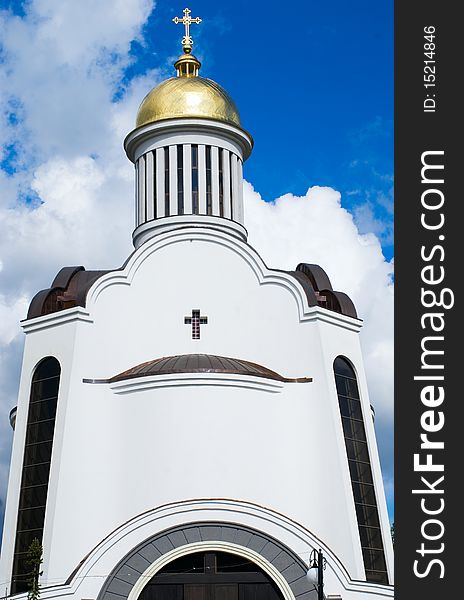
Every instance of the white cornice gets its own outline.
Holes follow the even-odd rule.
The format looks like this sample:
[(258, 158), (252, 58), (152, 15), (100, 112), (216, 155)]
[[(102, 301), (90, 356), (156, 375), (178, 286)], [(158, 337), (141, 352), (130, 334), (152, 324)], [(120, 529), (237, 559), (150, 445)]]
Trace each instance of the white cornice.
[(191, 118), (180, 118), (178, 119), (168, 119), (148, 124), (131, 131), (126, 137), (124, 141), (124, 148), (129, 159), (134, 163), (136, 149), (139, 145), (148, 139), (169, 133), (175, 134), (181, 132), (185, 134), (190, 133), (199, 133), (210, 132), (232, 140), (240, 145), (244, 160), (246, 160), (250, 154), (253, 146), (253, 140), (250, 134), (241, 128), (233, 125), (211, 119)]
[[(261, 377), (257, 377), (244, 375), (223, 373), (174, 373), (172, 374), (147, 376), (128, 379), (107, 384), (116, 394), (125, 394), (157, 388), (173, 387), (200, 386), (235, 387), (251, 389), (273, 393), (280, 393), (285, 385), (292, 385), (294, 382), (282, 382)], [(84, 380), (85, 383), (102, 384), (97, 380)]]
[(248, 233), (245, 227), (239, 223), (231, 219), (209, 215), (176, 215), (178, 216), (165, 217), (148, 221), (138, 226), (134, 231), (132, 236), (134, 245), (136, 249), (143, 245), (149, 239), (162, 233), (169, 233), (175, 229), (183, 229), (191, 227), (196, 228), (209, 228), (224, 231), (228, 234), (240, 240), (246, 241)]
[(93, 321), (88, 311), (79, 306), (48, 314), (23, 321), (21, 321), (21, 326), (26, 334), (40, 330), (53, 327), (67, 323), (80, 321), (92, 323)]

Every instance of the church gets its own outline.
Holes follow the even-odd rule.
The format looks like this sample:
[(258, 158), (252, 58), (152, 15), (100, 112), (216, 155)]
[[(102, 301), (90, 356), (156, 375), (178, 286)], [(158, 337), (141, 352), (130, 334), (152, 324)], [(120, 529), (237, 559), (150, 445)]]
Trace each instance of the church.
[(44, 600), (64, 597), (74, 600), (350, 600), (393, 598), (393, 551), (371, 408), (359, 340), (362, 321), (348, 295), (335, 290), (322, 267), (302, 261), (292, 272), (269, 268), (247, 241), (243, 191), (243, 164), (251, 154), (254, 140), (242, 126), (235, 102), (219, 84), (199, 74), (201, 63), (192, 53), (191, 25), (202, 21), (187, 10), (173, 22), (184, 25), (183, 52), (174, 65), (176, 74), (151, 90), (139, 106), (134, 129), (125, 137), (124, 148), (135, 169), (135, 208), (134, 251), (118, 270), (87, 270), (82, 266), (62, 267), (49, 287), (35, 295), (22, 324), (26, 337), (17, 407), (9, 414), (14, 433), (0, 568), (0, 579), (9, 595), (25, 599), (30, 579), (29, 548), (35, 538), (43, 545), (39, 595)]

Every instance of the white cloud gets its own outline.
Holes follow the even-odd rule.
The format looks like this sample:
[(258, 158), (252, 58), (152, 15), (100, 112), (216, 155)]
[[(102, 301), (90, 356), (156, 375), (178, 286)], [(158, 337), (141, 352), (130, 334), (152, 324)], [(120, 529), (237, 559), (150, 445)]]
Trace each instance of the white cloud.
[(265, 203), (249, 183), (245, 183), (245, 214), (250, 244), (258, 250), (268, 266), (292, 270), (301, 262), (318, 263), (328, 274), (334, 289), (345, 292), (351, 297), (364, 324), (361, 334), (361, 341), (371, 400), (376, 412), (376, 424), (381, 456), (391, 479), (393, 435), (393, 262), (385, 261), (379, 240), (373, 233), (360, 233), (351, 213), (341, 207), (340, 194), (331, 188), (315, 186), (309, 189), (305, 196), (300, 197), (287, 194), (270, 203)]
[[(40, 289), (49, 285), (58, 270), (66, 264), (83, 264), (91, 268), (119, 267), (131, 249), (133, 170), (122, 149), (123, 136), (133, 127), (137, 106), (146, 91), (155, 84), (159, 76), (155, 69), (126, 83), (118, 102), (112, 101), (116, 92), (120, 92), (125, 68), (131, 63), (130, 46), (134, 38), (142, 42), (141, 31), (154, 4), (153, 0), (80, 0), (33, 0), (27, 3), (25, 18), (16, 17), (7, 11), (0, 11), (0, 134), (1, 160), (6, 160), (12, 147), (16, 155), (13, 172), (0, 169), (0, 371), (2, 381), (0, 392), (0, 511), (5, 495), (9, 457), (12, 436), (6, 416), (16, 401), (23, 340), (18, 321), (25, 317), (30, 299)], [(27, 204), (26, 197), (34, 198), (33, 205)]]
[[(137, 106), (148, 89), (158, 80), (159, 72), (151, 71), (131, 81), (118, 101), (113, 100), (130, 59), (130, 42), (141, 37), (141, 31), (154, 2), (150, 0), (117, 0), (110, 3), (103, 0), (31, 0), (25, 18), (14, 17), (7, 12), (0, 12), (0, 31), (3, 59), (0, 63), (0, 145), (14, 144), (19, 155), (18, 170), (10, 176), (0, 170), (0, 373), (0, 506), (4, 499), (11, 438), (7, 417), (17, 392), (22, 344), (18, 321), (25, 316), (30, 298), (40, 289), (49, 285), (57, 271), (64, 265), (83, 264), (90, 268), (115, 268), (122, 263), (131, 250), (130, 238), (133, 220), (133, 169), (120, 146), (126, 133), (133, 127)], [(392, 312), (391, 265), (385, 261), (376, 235), (359, 233), (350, 213), (341, 208), (339, 194), (330, 188), (311, 188), (303, 198), (289, 194), (266, 204), (247, 182), (245, 186), (246, 216), (251, 242), (271, 267), (292, 269), (300, 262), (318, 262), (328, 273), (335, 288), (351, 295), (366, 323), (362, 338), (373, 402), (376, 407), (384, 449), (391, 437), (392, 399)], [(34, 208), (24, 203), (24, 195), (35, 196)]]

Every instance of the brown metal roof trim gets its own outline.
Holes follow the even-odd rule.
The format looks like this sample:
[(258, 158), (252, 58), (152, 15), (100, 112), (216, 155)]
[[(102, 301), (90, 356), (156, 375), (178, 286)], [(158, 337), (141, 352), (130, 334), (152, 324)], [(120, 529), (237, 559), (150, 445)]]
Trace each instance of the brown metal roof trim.
[(31, 302), (28, 310), (27, 319), (54, 313), (71, 307), (80, 306), (85, 307), (87, 293), (93, 283), (100, 277), (110, 271), (105, 270), (95, 271), (86, 271), (83, 266), (63, 267), (56, 276), (50, 288), (42, 290), (35, 295)]
[(261, 365), (240, 359), (204, 354), (187, 354), (160, 358), (149, 361), (135, 366), (106, 380), (94, 380), (84, 379), (85, 383), (112, 383), (141, 377), (162, 375), (202, 373), (209, 374), (226, 374), (243, 375), (266, 378), (283, 382), (302, 383), (311, 382), (313, 378), (287, 378)]
[[(107, 273), (122, 270), (127, 262), (120, 269), (87, 271), (83, 266), (63, 267), (56, 276), (50, 288), (38, 292), (31, 301), (26, 319), (33, 318), (53, 313), (72, 307), (78, 306), (85, 307), (87, 293), (94, 282), (103, 275)], [(303, 287), (309, 306), (320, 306), (332, 311), (358, 319), (355, 306), (349, 297), (342, 292), (334, 291), (327, 275), (319, 265), (300, 263), (294, 271), (283, 271), (296, 279)], [(274, 271), (279, 272), (276, 268)]]
[[(296, 268), (296, 272), (290, 272), (291, 275), (296, 276), (297, 273), (303, 275), (309, 283), (316, 297), (316, 301), (318, 305), (332, 311), (354, 318), (358, 318), (356, 309), (352, 301), (347, 294), (333, 290), (330, 280), (325, 271), (319, 265), (303, 263), (300, 263)], [(300, 283), (302, 279), (298, 278)]]

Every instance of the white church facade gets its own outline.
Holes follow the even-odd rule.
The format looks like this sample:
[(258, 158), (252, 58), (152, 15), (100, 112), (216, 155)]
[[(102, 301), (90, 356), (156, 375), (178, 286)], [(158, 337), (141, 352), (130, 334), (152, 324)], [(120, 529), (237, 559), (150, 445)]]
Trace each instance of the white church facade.
[(200, 62), (191, 54), (191, 40), (187, 29), (176, 76), (161, 83), (146, 96), (138, 111), (136, 127), (125, 139), (127, 157), (134, 163), (136, 176), (134, 251), (119, 270), (90, 272), (81, 267), (64, 267), (49, 288), (36, 294), (23, 325), (26, 337), (18, 403), (10, 418), (15, 428), (0, 567), (0, 577), (11, 595), (27, 596), (27, 549), (35, 537), (44, 545), (40, 597), (94, 600), (316, 600), (319, 592), (307, 576), (311, 551), (321, 549), (326, 561), (323, 590), (326, 598), (349, 600), (393, 598), (393, 552), (371, 409), (359, 341), (361, 322), (349, 297), (333, 289), (323, 268), (303, 262), (290, 272), (270, 269), (248, 243), (242, 192), (242, 165), (252, 151), (252, 136), (242, 128), (236, 106), (220, 85), (199, 75)]

